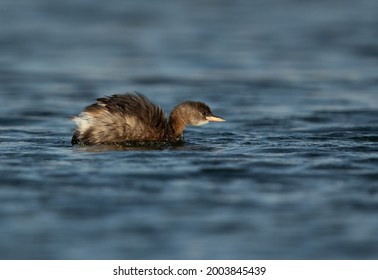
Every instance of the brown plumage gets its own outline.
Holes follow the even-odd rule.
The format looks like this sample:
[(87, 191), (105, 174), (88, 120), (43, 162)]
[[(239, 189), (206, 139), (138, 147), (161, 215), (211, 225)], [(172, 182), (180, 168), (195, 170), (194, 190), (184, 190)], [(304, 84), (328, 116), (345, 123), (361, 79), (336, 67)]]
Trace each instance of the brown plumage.
[(130, 142), (172, 142), (181, 140), (185, 126), (190, 125), (196, 126), (205, 124), (209, 122), (217, 122), (224, 121), (224, 119), (214, 116), (208, 106), (202, 102), (188, 101), (182, 103), (173, 108), (168, 120), (166, 115), (160, 107), (154, 104), (141, 94), (132, 94), (114, 95), (107, 97), (97, 99), (96, 103), (88, 106), (78, 115), (74, 116), (73, 120), (76, 124), (76, 128), (71, 143), (84, 145), (119, 144)]

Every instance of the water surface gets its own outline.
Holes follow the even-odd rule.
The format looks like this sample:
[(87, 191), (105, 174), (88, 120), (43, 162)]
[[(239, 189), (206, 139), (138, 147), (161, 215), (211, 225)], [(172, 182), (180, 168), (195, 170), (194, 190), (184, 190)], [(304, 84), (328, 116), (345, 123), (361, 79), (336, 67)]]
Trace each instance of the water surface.
[[(0, 11), (0, 259), (378, 259), (378, 32), (378, 2), (373, 0), (353, 1), (168, 1), (92, 1), (2, 0)], [(74, 126), (69, 118), (100, 96), (128, 91), (140, 91), (168, 111), (178, 103), (188, 99), (208, 102), (214, 113), (225, 118), (227, 122), (186, 129), (184, 144), (157, 148), (134, 148), (120, 149), (71, 147), (70, 140)]]

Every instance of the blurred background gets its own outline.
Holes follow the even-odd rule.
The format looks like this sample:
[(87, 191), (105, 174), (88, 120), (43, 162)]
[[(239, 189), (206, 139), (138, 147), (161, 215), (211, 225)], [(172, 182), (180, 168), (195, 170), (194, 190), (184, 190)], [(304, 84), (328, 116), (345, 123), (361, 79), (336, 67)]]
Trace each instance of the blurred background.
[[(0, 8), (0, 259), (334, 259), (366, 259), (378, 257), (378, 145), (378, 0), (301, 1), (297, 0), (212, 0), (112, 1), (76, 0), (57, 1), (43, 0), (1, 0)], [(187, 129), (186, 142), (183, 146), (152, 150), (129, 149), (124, 151), (98, 150), (70, 147), (70, 140), (74, 127), (69, 118), (100, 96), (133, 91), (141, 92), (168, 111), (178, 103), (188, 99), (208, 102), (214, 113), (227, 119), (225, 123)]]

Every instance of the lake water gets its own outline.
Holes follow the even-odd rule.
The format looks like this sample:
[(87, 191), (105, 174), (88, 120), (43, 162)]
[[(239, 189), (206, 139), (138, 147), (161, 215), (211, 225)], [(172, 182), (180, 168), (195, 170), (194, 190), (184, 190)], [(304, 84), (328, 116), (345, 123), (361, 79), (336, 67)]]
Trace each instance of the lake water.
[[(319, 1), (278, 0), (274, 1), (96, 1), (1, 0), (0, 8), (0, 259), (378, 259), (378, 0)], [(112, 149), (71, 147), (70, 142), (74, 126), (70, 118), (102, 95), (140, 91), (169, 112), (173, 106), (185, 100), (199, 100), (208, 103), (215, 114), (223, 117), (228, 121), (185, 130), (185, 145), (151, 149), (146, 148)]]

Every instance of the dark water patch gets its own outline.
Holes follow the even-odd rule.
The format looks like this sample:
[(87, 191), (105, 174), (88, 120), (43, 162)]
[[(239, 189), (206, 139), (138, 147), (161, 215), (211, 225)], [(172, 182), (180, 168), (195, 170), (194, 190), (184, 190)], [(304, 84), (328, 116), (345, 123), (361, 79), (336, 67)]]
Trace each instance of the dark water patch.
[(321, 116), (314, 114), (316, 115), (310, 116), (306, 116), (297, 118), (297, 120), (298, 120), (311, 123), (316, 123), (323, 124), (327, 123), (332, 122), (332, 119), (328, 117)]
[(355, 160), (356, 163), (365, 163), (374, 165), (374, 164), (378, 163), (378, 156), (376, 157), (368, 157), (360, 159)]
[(212, 174), (217, 175), (220, 177), (233, 177), (238, 176), (236, 177), (241, 178), (244, 176), (249, 176), (247, 170), (242, 168), (231, 168), (221, 167), (223, 168), (217, 167), (203, 167), (205, 168), (201, 168), (201, 173), (204, 174)]
[(378, 135), (362, 135), (360, 136), (355, 136), (350, 137), (350, 139), (357, 142), (357, 143), (360, 142), (378, 142)]
[(131, 82), (136, 84), (147, 85), (153, 85), (166, 84), (171, 85), (190, 86), (207, 86), (210, 81), (203, 80), (197, 79), (192, 79), (176, 77), (177, 78), (169, 77), (160, 77), (152, 76), (150, 77), (137, 77), (132, 79)]
[(251, 165), (251, 167), (252, 169), (269, 170), (281, 169), (295, 167), (297, 166), (297, 164), (292, 162), (283, 160), (272, 159), (270, 160), (254, 160)]
[(47, 118), (56, 117), (62, 118), (64, 117), (68, 119), (70, 117), (66, 115), (64, 116), (58, 115), (56, 108), (46, 109), (48, 108), (40, 108), (42, 109), (32, 110), (33, 111), (24, 110), (21, 117), (24, 119), (42, 119), (40, 120)]
[(299, 151), (298, 149), (289, 148), (281, 147), (273, 147), (271, 148), (263, 148), (259, 149), (259, 152), (265, 154), (288, 154), (295, 153)]
[(374, 133), (377, 131), (378, 127), (375, 125), (354, 125), (348, 124), (350, 125), (344, 125), (346, 124), (342, 123), (338, 126), (333, 126), (315, 127), (303, 129), (294, 129), (295, 132), (300, 132), (306, 134), (310, 133), (314, 135), (313, 138), (326, 137), (324, 138), (330, 137), (330, 138), (334, 137), (339, 138), (346, 137), (350, 137), (350, 133), (359, 134)]
[(311, 151), (301, 152), (297, 154), (304, 158), (311, 158), (309, 159), (316, 158), (324, 158), (330, 155), (330, 152), (326, 150), (318, 148), (316, 149), (312, 149)]
[(371, 44), (369, 45), (363, 45), (355, 47), (355, 53), (361, 56), (369, 58), (378, 58), (378, 45)]
[(161, 84), (185, 86), (194, 86), (192, 87), (200, 86), (202, 87), (235, 85), (247, 87), (252, 90), (255, 89), (278, 89), (281, 91), (290, 89), (295, 90), (304, 89), (306, 90), (313, 89), (313, 87), (288, 81), (284, 79), (265, 78), (247, 77), (236, 76), (234, 77), (229, 75), (225, 74), (218, 77), (216, 76), (199, 77), (197, 76), (193, 77), (181, 76), (183, 77), (153, 76), (137, 76), (131, 79), (132, 83), (143, 85), (161, 85)]
[[(36, 123), (40, 120), (39, 119), (31, 118), (26, 118), (22, 116), (20, 116), (16, 118), (12, 117), (4, 117), (0, 118), (0, 126), (7, 127), (12, 127), (16, 126), (29, 125), (35, 123)], [(4, 128), (0, 127), (1, 130), (4, 130), (2, 129)]]
[(344, 162), (339, 162), (335, 161), (337, 162), (326, 162), (322, 163), (322, 162), (314, 164), (313, 164), (311, 168), (315, 169), (333, 171), (337, 170), (342, 171), (352, 171), (350, 172), (361, 170), (365, 170), (353, 164)]

